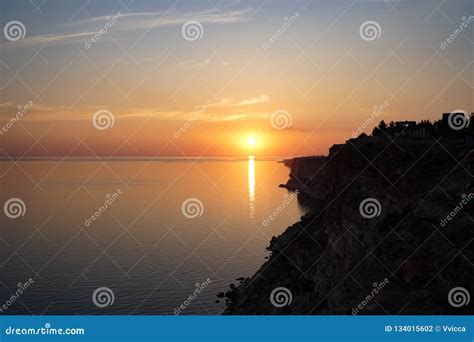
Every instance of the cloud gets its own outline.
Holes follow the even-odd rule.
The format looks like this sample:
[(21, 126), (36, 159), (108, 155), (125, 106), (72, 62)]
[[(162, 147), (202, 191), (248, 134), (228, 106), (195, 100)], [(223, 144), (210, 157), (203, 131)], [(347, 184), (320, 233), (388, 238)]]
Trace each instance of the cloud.
[(222, 122), (235, 121), (243, 119), (260, 119), (269, 117), (269, 113), (253, 112), (247, 112), (245, 113), (228, 114), (224, 115), (209, 115), (205, 116), (204, 120), (206, 121), (215, 122)]
[[(195, 120), (205, 122), (226, 122), (244, 119), (260, 119), (269, 117), (269, 113), (245, 109), (249, 106), (269, 101), (268, 95), (260, 95), (258, 96), (238, 101), (233, 101), (226, 99), (213, 103), (209, 103), (191, 111), (186, 111), (174, 109), (164, 110), (159, 110), (155, 108), (118, 108), (99, 106), (86, 106), (73, 108), (65, 106), (50, 106), (36, 103), (21, 120), (26, 121), (31, 121), (35, 122), (44, 121), (88, 121), (92, 119), (93, 114), (99, 110), (107, 109), (118, 119), (154, 119), (170, 121), (186, 121), (191, 117)], [(0, 103), (0, 122), (5, 122), (10, 120), (19, 109), (11, 102)]]
[(227, 61), (216, 61), (210, 57), (207, 57), (209, 58), (198, 60), (200, 59), (195, 59), (180, 61), (177, 62), (178, 65), (186, 69), (200, 69), (213, 65), (225, 67), (227, 67), (231, 65), (231, 63)]
[[(126, 119), (129, 118), (145, 118), (168, 119), (178, 118), (187, 114), (183, 111), (177, 110), (158, 110), (154, 108), (129, 108), (123, 109), (109, 108), (102, 106), (88, 106), (71, 108), (66, 106), (51, 106), (34, 103), (33, 108), (21, 119), (24, 121), (66, 121), (87, 120), (91, 120), (93, 115), (96, 111), (105, 109), (109, 110), (118, 117)], [(0, 122), (10, 120), (19, 109), (10, 102), (0, 103)]]
[(122, 33), (127, 31), (140, 30), (150, 30), (148, 29), (170, 26), (180, 26), (189, 21), (197, 21), (203, 25), (210, 24), (229, 24), (249, 21), (248, 10), (234, 10), (223, 12), (216, 9), (204, 11), (185, 13), (180, 13), (174, 12), (174, 8), (167, 11), (151, 12), (110, 13), (112, 15), (105, 15), (84, 19), (58, 26), (69, 30), (72, 32), (63, 32), (39, 35), (27, 35), (24, 39), (17, 41), (12, 45), (11, 42), (3, 41), (0, 46), (15, 48), (29, 46), (49, 44), (60, 44), (80, 42), (84, 42), (91, 38), (104, 28), (107, 23), (112, 23), (111, 19), (115, 17), (113, 24), (107, 28), (107, 34)]
[(225, 98), (218, 102), (206, 104), (206, 105), (202, 106), (206, 108), (221, 107), (235, 107), (252, 105), (262, 103), (268, 102), (269, 100), (269, 96), (264, 94), (256, 97), (248, 98), (250, 99), (245, 99), (238, 101), (233, 101), (230, 99)]
[(26, 38), (22, 40), (17, 41), (13, 44), (6, 43), (2, 43), (0, 46), (5, 45), (5, 47), (19, 47), (41, 45), (47, 44), (62, 43), (66, 43), (83, 42), (87, 38), (91, 37), (97, 33), (95, 32), (82, 32), (78, 33), (74, 33), (54, 34), (41, 35), (31, 36)]
[(111, 15), (101, 16), (80, 20), (62, 25), (66, 27), (74, 27), (89, 26), (92, 24), (98, 24), (102, 25), (115, 15), (120, 15), (121, 29), (135, 29), (159, 27), (164, 26), (181, 25), (189, 21), (197, 21), (203, 24), (227, 24), (231, 23), (244, 22), (249, 20), (247, 14), (250, 10), (237, 10), (222, 12), (217, 9), (203, 11), (184, 13), (180, 13), (174, 12), (174, 8), (166, 11), (146, 12), (112, 13)]
[(209, 66), (211, 60), (209, 59), (211, 58), (207, 58), (204, 62), (204, 59), (203, 61), (195, 59), (177, 62), (182, 67), (186, 69), (199, 68), (203, 68), (207, 66)]
[(269, 97), (266, 95), (259, 95), (261, 96), (251, 98), (249, 99), (243, 100), (236, 104), (239, 106), (248, 105), (267, 102), (269, 101)]

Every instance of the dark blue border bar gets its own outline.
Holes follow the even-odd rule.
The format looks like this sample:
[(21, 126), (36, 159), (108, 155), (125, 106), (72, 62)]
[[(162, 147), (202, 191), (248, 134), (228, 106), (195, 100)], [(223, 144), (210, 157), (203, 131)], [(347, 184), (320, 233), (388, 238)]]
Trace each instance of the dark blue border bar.
[[(413, 341), (420, 342), (427, 341), (474, 342), (473, 330), (474, 316), (294, 316), (0, 316), (0, 341), (120, 341), (160, 341), (221, 342), (226, 341), (239, 342), (264, 341), (274, 342), (285, 341), (296, 342), (303, 341), (334, 342), (369, 342), (398, 341), (409, 342)], [(80, 330), (65, 330), (68, 329), (83, 329), (84, 333)], [(58, 334), (61, 328), (62, 335)]]

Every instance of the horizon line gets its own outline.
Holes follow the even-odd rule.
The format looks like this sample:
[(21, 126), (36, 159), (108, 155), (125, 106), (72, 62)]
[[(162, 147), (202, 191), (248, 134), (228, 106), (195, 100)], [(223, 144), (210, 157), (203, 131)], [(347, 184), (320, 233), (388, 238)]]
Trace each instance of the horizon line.
[(198, 156), (187, 156), (171, 155), (149, 156), (0, 156), (0, 161), (49, 161), (56, 161), (60, 160), (69, 161), (195, 161), (246, 161), (252, 156), (255, 160), (266, 161), (281, 160), (291, 158), (295, 158), (295, 156), (276, 156), (247, 154), (245, 155), (234, 155)]

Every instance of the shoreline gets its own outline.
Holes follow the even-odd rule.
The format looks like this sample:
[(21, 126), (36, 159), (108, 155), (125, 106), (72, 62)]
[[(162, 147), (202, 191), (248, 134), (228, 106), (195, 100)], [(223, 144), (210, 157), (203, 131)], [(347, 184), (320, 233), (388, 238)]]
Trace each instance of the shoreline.
[[(241, 279), (239, 285), (220, 295), (227, 300), (223, 315), (278, 314), (365, 314), (463, 314), (473, 307), (454, 308), (445, 300), (449, 289), (456, 285), (468, 288), (474, 284), (474, 276), (470, 270), (469, 262), (474, 262), (474, 253), (466, 253), (465, 258), (453, 255), (452, 246), (441, 236), (433, 236), (440, 217), (454, 208), (458, 199), (467, 190), (472, 191), (472, 178), (467, 171), (472, 170), (474, 158), (470, 153), (472, 145), (457, 141), (444, 141), (438, 146), (431, 140), (401, 140), (395, 145), (388, 140), (378, 137), (365, 137), (349, 140), (344, 144), (332, 146), (327, 157), (300, 157), (286, 162), (291, 168), (288, 182), (279, 186), (298, 192), (298, 200), (310, 201), (312, 210), (278, 236), (272, 238), (267, 248), (272, 254), (253, 276)], [(474, 250), (474, 230), (467, 217), (461, 216), (442, 234), (459, 250)], [(380, 205), (380, 215), (370, 218), (361, 216), (359, 205), (366, 198), (375, 198)], [(272, 306), (271, 295), (276, 288), (285, 288), (290, 295), (290, 303), (281, 307)], [(366, 301), (369, 296), (382, 282), (386, 284), (373, 299)], [(466, 214), (474, 214), (474, 203), (469, 203), (464, 209)], [(457, 164), (450, 156), (464, 161), (463, 165), (449, 173)], [(367, 167), (367, 158), (374, 159)], [(444, 192), (450, 195), (451, 199), (445, 197)], [(438, 181), (442, 189), (437, 188)]]

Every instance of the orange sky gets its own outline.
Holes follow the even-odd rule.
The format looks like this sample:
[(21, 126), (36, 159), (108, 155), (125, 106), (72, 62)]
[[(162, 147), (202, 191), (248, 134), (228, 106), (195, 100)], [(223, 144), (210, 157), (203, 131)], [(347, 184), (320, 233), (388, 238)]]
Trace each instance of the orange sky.
[[(103, 4), (73, 16), (75, 10), (58, 4), (41, 14), (26, 6), (6, 5), (4, 21), (20, 20), (26, 28), (25, 38), (13, 41), (4, 38), (0, 42), (2, 86), (0, 104), (0, 156), (81, 156), (88, 155), (115, 156), (174, 155), (182, 156), (243, 155), (248, 154), (282, 156), (324, 154), (332, 144), (344, 142), (368, 120), (366, 134), (381, 120), (438, 119), (442, 113), (460, 109), (470, 112), (472, 108), (472, 30), (466, 30), (444, 49), (440, 45), (459, 25), (471, 6), (467, 0), (441, 8), (443, 15), (430, 3), (401, 2), (395, 11), (385, 3), (317, 1), (305, 5), (289, 2), (258, 6), (250, 2), (225, 2), (220, 6), (185, 4), (175, 7), (162, 4), (125, 8)], [(369, 41), (362, 39), (360, 29), (366, 21), (376, 21), (380, 28), (379, 37)], [(93, 115), (101, 110), (114, 124), (103, 130), (96, 127)], [(183, 32), (188, 22), (199, 22), (198, 38), (186, 39)], [(286, 127), (277, 127), (271, 114), (276, 112)], [(252, 149), (246, 144), (250, 135), (257, 140)], [(385, 107), (374, 116), (375, 108), (385, 103)]]

